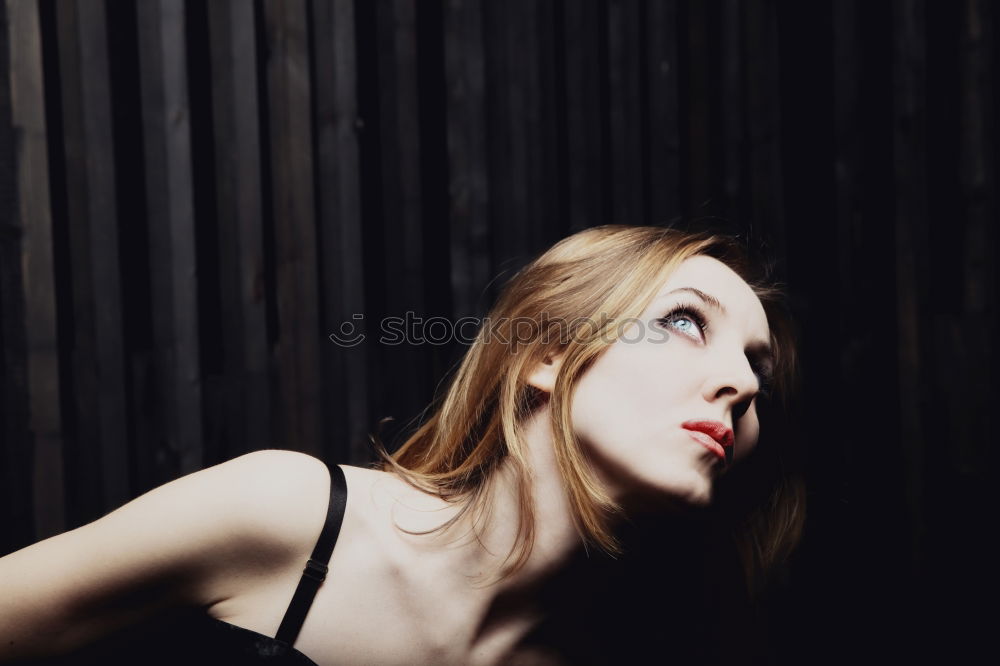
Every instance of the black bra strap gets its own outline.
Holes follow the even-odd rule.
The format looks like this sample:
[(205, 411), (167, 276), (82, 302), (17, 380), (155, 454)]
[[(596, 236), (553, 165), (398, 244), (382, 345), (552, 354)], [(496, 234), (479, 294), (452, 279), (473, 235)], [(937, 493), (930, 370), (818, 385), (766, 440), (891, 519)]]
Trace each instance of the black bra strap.
[(347, 494), (347, 485), (343, 470), (337, 465), (328, 465), (331, 479), (330, 496), (326, 521), (312, 554), (306, 565), (301, 578), (278, 630), (275, 639), (286, 643), (290, 646), (294, 644), (314, 598), (327, 573), (327, 567), (340, 531), (346, 506)]

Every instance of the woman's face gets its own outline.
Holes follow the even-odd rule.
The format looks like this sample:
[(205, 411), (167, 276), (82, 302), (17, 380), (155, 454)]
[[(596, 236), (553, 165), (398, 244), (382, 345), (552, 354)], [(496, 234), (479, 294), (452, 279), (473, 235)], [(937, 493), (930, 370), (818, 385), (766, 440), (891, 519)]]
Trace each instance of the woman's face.
[[(572, 424), (613, 497), (624, 504), (653, 497), (704, 506), (711, 501), (714, 478), (748, 455), (758, 441), (759, 425), (754, 399), (761, 387), (759, 374), (767, 374), (771, 363), (768, 353), (769, 327), (763, 307), (749, 285), (724, 263), (708, 256), (695, 256), (680, 264), (636, 323), (624, 327), (624, 335), (610, 346), (579, 378), (572, 405)], [(699, 433), (695, 422), (717, 422), (723, 428), (719, 432)], [(732, 430), (732, 438), (725, 442), (724, 430)], [(725, 446), (716, 446), (719, 437)]]

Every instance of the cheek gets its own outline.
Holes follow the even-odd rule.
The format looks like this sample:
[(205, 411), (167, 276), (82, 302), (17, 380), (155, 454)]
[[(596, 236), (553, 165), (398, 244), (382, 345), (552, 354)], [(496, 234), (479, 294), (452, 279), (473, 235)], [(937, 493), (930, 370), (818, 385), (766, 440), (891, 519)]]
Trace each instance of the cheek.
[(578, 382), (573, 405), (573, 423), (578, 435), (596, 445), (603, 444), (628, 447), (637, 444), (649, 434), (662, 433), (671, 418), (672, 409), (682, 398), (684, 391), (684, 379), (669, 371), (670, 365), (665, 358), (656, 358), (658, 350), (627, 346), (613, 347), (595, 363)]

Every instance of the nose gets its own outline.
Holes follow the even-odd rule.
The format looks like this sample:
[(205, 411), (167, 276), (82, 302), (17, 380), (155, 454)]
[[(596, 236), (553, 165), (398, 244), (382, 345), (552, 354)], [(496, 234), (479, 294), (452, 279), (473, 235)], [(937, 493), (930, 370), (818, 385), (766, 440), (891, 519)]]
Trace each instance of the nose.
[(746, 356), (741, 352), (737, 355), (730, 355), (720, 361), (707, 376), (702, 392), (705, 400), (711, 402), (724, 401), (733, 411), (733, 421), (737, 420), (748, 410), (752, 400), (759, 391), (759, 381)]

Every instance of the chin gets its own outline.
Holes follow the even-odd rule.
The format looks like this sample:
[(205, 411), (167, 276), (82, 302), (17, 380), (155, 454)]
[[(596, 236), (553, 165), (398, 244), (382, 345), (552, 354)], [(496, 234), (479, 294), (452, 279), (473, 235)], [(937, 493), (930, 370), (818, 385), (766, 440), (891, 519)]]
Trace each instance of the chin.
[(707, 508), (712, 504), (714, 493), (714, 485), (711, 479), (693, 470), (682, 478), (675, 476), (669, 479), (643, 479), (631, 498), (633, 504), (643, 513), (666, 510), (674, 512)]
[(692, 506), (703, 508), (711, 505), (713, 498), (713, 488), (711, 483), (706, 483), (703, 486), (689, 489), (686, 495), (682, 497), (683, 501)]
[(692, 478), (686, 479), (684, 483), (675, 483), (661, 487), (661, 492), (674, 500), (678, 504), (701, 508), (709, 506), (712, 502), (714, 494), (713, 484), (711, 480), (697, 475), (692, 475)]

